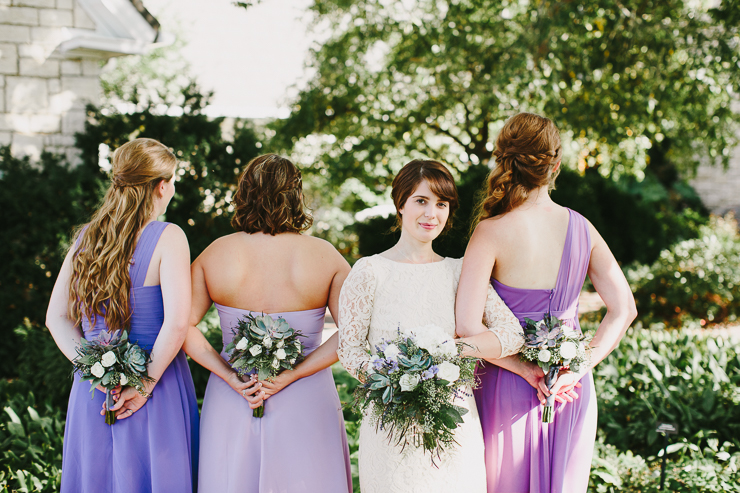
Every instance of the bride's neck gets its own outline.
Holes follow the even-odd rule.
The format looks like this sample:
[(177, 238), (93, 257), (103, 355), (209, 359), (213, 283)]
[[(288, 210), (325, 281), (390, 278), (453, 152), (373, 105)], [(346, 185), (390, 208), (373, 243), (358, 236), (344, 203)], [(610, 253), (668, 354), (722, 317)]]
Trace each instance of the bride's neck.
[(432, 242), (423, 242), (419, 241), (403, 231), (398, 242), (389, 252), (393, 254), (397, 260), (404, 262), (419, 264), (434, 262), (439, 261), (439, 256), (432, 250)]

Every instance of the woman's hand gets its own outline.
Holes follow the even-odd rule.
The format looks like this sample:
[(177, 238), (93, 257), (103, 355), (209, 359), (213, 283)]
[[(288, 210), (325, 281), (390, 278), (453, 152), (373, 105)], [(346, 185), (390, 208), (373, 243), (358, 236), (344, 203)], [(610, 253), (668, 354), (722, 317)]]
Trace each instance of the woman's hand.
[(537, 396), (541, 403), (545, 405), (545, 399), (548, 394), (547, 387), (544, 381), (545, 375), (542, 369), (537, 365), (531, 362), (522, 362), (519, 363), (521, 365), (516, 373), (527, 381), (537, 392)]
[(244, 380), (235, 372), (231, 372), (227, 380), (226, 380), (233, 390), (240, 394), (248, 402), (250, 409), (255, 409), (261, 406), (265, 397), (265, 393), (262, 390), (262, 385), (257, 379), (257, 374), (250, 375), (248, 380)]
[[(141, 395), (137, 390), (132, 387), (125, 387), (120, 393), (114, 395), (115, 404), (111, 409), (111, 411), (115, 411), (116, 419), (124, 419), (133, 416), (133, 414), (146, 404), (148, 399)], [(101, 411), (101, 415), (105, 415), (105, 402)]]
[(261, 382), (264, 395), (264, 399), (266, 399), (273, 395), (274, 395), (295, 381), (292, 370), (286, 370), (281, 373), (271, 380), (259, 381)]
[(575, 373), (568, 370), (562, 370), (559, 374), (556, 382), (547, 394), (556, 394), (555, 400), (558, 402), (571, 402), (579, 397), (575, 390), (576, 388), (580, 388), (582, 386), (580, 382), (584, 375), (580, 373)]

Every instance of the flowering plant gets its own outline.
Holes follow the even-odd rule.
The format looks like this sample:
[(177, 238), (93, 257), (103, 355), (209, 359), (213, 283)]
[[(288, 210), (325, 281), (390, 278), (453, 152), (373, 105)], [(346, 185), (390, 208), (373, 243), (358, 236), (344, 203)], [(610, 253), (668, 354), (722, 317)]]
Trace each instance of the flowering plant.
[(77, 355), (73, 361), (74, 372), (79, 373), (82, 381), (90, 380), (91, 384), (91, 392), (94, 396), (95, 388), (99, 385), (106, 389), (105, 405), (106, 409), (105, 420), (106, 424), (111, 425), (116, 422), (115, 412), (109, 410), (114, 404), (110, 390), (118, 386), (131, 386), (139, 390), (143, 389), (143, 384), (154, 380), (147, 375), (147, 365), (150, 361), (150, 357), (138, 344), (129, 342), (127, 331), (112, 334), (106, 331), (93, 340), (82, 339), (76, 349)]
[[(230, 357), (229, 362), (240, 376), (257, 370), (259, 380), (263, 380), (277, 376), (280, 372), (286, 369), (292, 369), (294, 365), (302, 359), (303, 345), (298, 339), (301, 334), (290, 326), (283, 318), (274, 319), (268, 315), (257, 316), (249, 315), (238, 321), (237, 325), (233, 330), (234, 336), (231, 342), (225, 347), (225, 351)], [(260, 418), (264, 415), (264, 405), (253, 410), (253, 416)]]
[[(576, 373), (590, 361), (590, 353), (591, 349), (585, 336), (581, 333), (564, 324), (562, 320), (547, 313), (539, 322), (525, 317), (526, 325), (524, 329), (526, 342), (520, 356), (523, 360), (537, 363), (545, 373), (545, 383), (550, 390), (556, 382), (560, 369), (567, 368)], [(551, 395), (546, 398), (546, 403), (542, 416), (542, 422), (549, 423), (553, 421), (555, 395)]]
[(388, 430), (388, 437), (402, 447), (411, 444), (431, 453), (433, 463), (447, 447), (455, 443), (454, 432), (459, 424), (463, 422), (462, 416), (469, 410), (454, 404), (455, 397), (461, 397), (475, 382), (474, 372), (477, 358), (461, 358), (458, 344), (438, 326), (428, 325), (400, 332), (397, 338), (376, 346), (377, 353), (371, 357), (368, 367), (359, 373), (364, 382), (355, 389), (352, 408), (361, 413), (369, 412), (370, 419), (380, 428)]

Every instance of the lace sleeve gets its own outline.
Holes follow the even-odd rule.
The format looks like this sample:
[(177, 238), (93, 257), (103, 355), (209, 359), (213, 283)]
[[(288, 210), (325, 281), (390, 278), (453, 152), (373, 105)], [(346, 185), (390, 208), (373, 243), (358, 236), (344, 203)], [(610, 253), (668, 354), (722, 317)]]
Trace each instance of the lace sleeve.
[(340, 362), (348, 372), (356, 378), (370, 359), (367, 339), (373, 307), (376, 285), (376, 279), (372, 267), (368, 261), (364, 258), (357, 261), (344, 283), (340, 293), (339, 302), (339, 344), (337, 352)]
[(483, 319), (484, 324), (488, 327), (488, 330), (496, 335), (500, 342), (502, 350), (500, 358), (519, 353), (525, 341), (523, 329), (519, 321), (490, 284), (488, 290)]

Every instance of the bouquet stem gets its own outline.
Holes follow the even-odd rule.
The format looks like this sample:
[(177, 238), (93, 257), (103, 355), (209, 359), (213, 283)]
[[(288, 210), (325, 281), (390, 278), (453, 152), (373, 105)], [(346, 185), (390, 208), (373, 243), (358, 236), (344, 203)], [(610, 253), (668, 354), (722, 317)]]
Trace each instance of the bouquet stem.
[(116, 420), (115, 412), (109, 409), (115, 405), (112, 396), (109, 389), (106, 389), (105, 406), (106, 409), (105, 414), (105, 423), (109, 425), (115, 424)]
[[(555, 395), (551, 394), (546, 399), (546, 403), (543, 410), (542, 417), (542, 423), (551, 423), (554, 418), (554, 409)], [(561, 367), (558, 365), (552, 365), (545, 377), (545, 383), (548, 389), (551, 389), (557, 381), (558, 375)]]
[(262, 418), (264, 415), (264, 405), (262, 405), (259, 407), (254, 409), (253, 412), (253, 417), (260, 418)]

